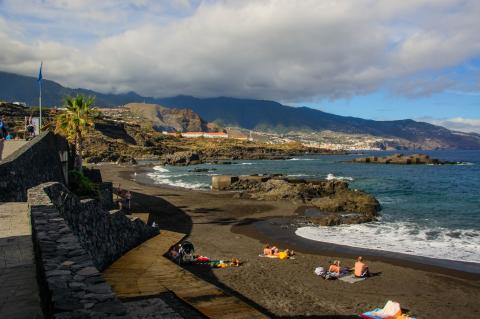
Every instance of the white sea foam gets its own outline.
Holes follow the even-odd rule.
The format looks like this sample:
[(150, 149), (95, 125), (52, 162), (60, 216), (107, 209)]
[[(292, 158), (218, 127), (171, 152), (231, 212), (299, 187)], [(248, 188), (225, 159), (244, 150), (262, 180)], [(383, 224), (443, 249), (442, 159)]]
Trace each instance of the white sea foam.
[(308, 158), (292, 158), (288, 160), (295, 161), (312, 161), (316, 159)]
[(333, 174), (329, 173), (326, 178), (326, 180), (337, 180), (348, 181), (352, 181), (355, 180), (351, 177), (336, 176)]
[(163, 166), (155, 166), (152, 168), (156, 171), (163, 172), (169, 172), (169, 170)]
[(471, 162), (470, 162), (458, 162), (454, 165), (463, 166), (470, 166), (475, 164)]
[(312, 240), (355, 247), (395, 252), (427, 257), (480, 263), (480, 232), (476, 230), (453, 230), (445, 228), (433, 228), (421, 227), (415, 223), (405, 222), (390, 223), (384, 222), (371, 223), (355, 225), (346, 225), (327, 227), (323, 226), (315, 227), (301, 227), (296, 230), (297, 235)]
[(239, 163), (239, 165), (252, 165), (255, 163), (247, 162), (242, 162), (244, 163)]
[[(206, 189), (210, 188), (210, 185), (205, 183), (201, 183), (187, 182), (181, 179), (175, 180), (171, 179), (176, 176), (174, 175), (159, 174), (154, 172), (152, 173), (147, 173), (146, 175), (150, 177), (154, 182), (155, 184), (166, 185), (191, 189)], [(188, 174), (183, 174), (186, 175)]]

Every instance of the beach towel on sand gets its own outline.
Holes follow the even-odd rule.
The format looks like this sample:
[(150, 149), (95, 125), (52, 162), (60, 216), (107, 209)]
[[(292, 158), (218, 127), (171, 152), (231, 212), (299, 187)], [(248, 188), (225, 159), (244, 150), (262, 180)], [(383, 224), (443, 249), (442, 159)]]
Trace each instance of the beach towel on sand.
[(266, 258), (281, 259), (295, 259), (295, 257), (291, 256), (290, 256), (286, 258), (281, 258), (278, 256), (272, 255), (268, 255), (260, 254), (257, 256)]
[[(379, 308), (376, 308), (376, 309), (372, 311), (366, 312), (360, 315), (360, 318), (369, 319), (384, 319), (384, 318), (372, 315), (376, 312), (383, 310)], [(403, 314), (399, 316), (394, 319), (416, 319), (415, 317), (411, 317)]]
[(399, 303), (389, 300), (386, 304), (383, 309), (378, 308), (372, 311), (368, 312), (366, 312), (360, 315), (361, 318), (370, 319), (393, 319), (412, 318), (405, 315), (402, 315), (402, 311)]
[(338, 278), (339, 280), (352, 284), (362, 281), (366, 279), (365, 277), (361, 278), (356, 277), (354, 274), (351, 274), (341, 277)]

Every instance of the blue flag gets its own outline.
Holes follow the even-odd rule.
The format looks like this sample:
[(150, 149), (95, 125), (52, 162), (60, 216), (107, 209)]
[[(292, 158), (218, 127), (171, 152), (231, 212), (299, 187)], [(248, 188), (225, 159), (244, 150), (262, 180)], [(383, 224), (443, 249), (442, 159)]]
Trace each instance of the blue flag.
[(42, 60), (40, 67), (38, 76), (38, 80), (37, 80), (40, 84), (43, 78), (42, 75), (42, 70), (43, 62)]

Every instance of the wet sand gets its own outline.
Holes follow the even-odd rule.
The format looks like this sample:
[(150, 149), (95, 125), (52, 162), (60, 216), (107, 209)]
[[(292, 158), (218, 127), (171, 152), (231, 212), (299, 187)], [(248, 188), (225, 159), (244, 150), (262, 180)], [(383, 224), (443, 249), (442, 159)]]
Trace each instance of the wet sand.
[[(307, 240), (294, 235), (288, 221), (296, 214), (298, 206), (286, 201), (268, 202), (232, 198), (232, 194), (195, 191), (164, 186), (149, 185), (145, 180), (134, 181), (133, 172), (142, 171), (141, 167), (123, 167), (106, 164), (95, 167), (102, 169), (103, 180), (113, 182), (133, 192), (133, 211), (151, 213), (151, 221), (155, 220), (163, 228), (189, 233), (189, 239), (195, 244), (196, 252), (214, 259), (238, 258), (245, 263), (239, 268), (211, 269), (201, 266), (186, 267), (203, 278), (237, 295), (272, 317), (317, 318), (353, 318), (360, 313), (384, 305), (388, 299), (397, 301), (419, 318), (480, 318), (480, 275), (475, 273), (477, 267), (473, 265), (473, 272), (454, 271), (448, 268), (452, 263), (432, 265), (424, 260), (402, 259), (397, 254), (365, 253), (371, 271), (378, 275), (356, 284), (350, 284), (339, 281), (326, 281), (316, 276), (312, 271), (318, 266), (326, 267), (329, 260), (340, 259), (343, 266), (353, 266), (353, 258), (359, 251), (345, 247), (337, 247)], [(284, 261), (257, 257), (266, 242), (282, 247), (296, 249), (296, 259)]]

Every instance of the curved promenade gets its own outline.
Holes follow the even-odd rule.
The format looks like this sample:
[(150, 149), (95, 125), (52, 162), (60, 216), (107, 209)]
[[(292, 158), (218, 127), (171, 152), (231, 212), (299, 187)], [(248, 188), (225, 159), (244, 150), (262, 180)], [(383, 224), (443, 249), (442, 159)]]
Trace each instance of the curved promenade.
[(104, 278), (111, 286), (116, 295), (122, 299), (139, 297), (154, 296), (166, 292), (172, 292), (179, 298), (207, 317), (227, 319), (234, 318), (268, 318), (268, 317), (236, 297), (229, 295), (217, 287), (201, 279), (164, 257), (169, 248), (183, 239), (185, 234), (165, 230), (161, 230), (160, 234), (150, 239), (128, 252), (116, 261), (108, 268), (103, 273)]

